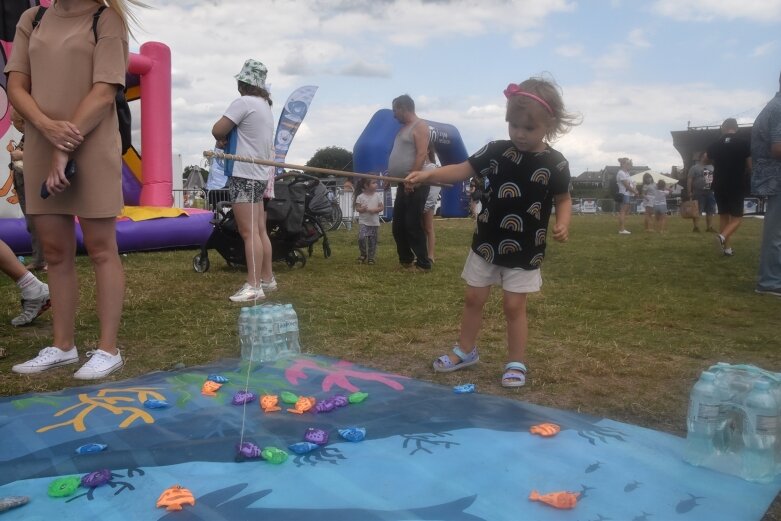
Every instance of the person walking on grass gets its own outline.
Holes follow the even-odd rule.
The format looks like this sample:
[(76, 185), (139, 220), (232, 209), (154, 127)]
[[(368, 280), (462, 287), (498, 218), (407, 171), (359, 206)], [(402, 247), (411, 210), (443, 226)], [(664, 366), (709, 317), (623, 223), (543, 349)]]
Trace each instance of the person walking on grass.
[(715, 232), (712, 226), (712, 217), (716, 212), (716, 201), (714, 197), (712, 189), (713, 175), (713, 168), (708, 162), (707, 154), (701, 151), (697, 163), (690, 168), (687, 178), (687, 191), (691, 198), (698, 203), (698, 210), (693, 219), (693, 232), (700, 232), (699, 223), (700, 213), (705, 212), (706, 216), (706, 232)]
[(769, 294), (781, 297), (781, 75), (779, 81), (779, 90), (757, 117), (753, 125), (751, 145), (753, 172), (751, 193), (757, 195), (766, 197), (766, 202), (756, 292), (762, 294)]
[(527, 368), (525, 364), (528, 329), (526, 310), (527, 295), (540, 290), (542, 282), (540, 268), (545, 252), (548, 224), (554, 201), (556, 205), (556, 220), (552, 235), (555, 240), (565, 242), (568, 238), (572, 204), (569, 192), (570, 174), (568, 163), (562, 154), (549, 146), (546, 142), (577, 124), (575, 117), (565, 111), (557, 85), (550, 80), (542, 78), (531, 78), (519, 84), (510, 84), (505, 91), (509, 140), (490, 142), (462, 163), (444, 166), (434, 170), (413, 172), (405, 179), (409, 184), (454, 183), (476, 176), (486, 187), (484, 195), (485, 207), (478, 217), (476, 229), (462, 275), (467, 285), (458, 341), (449, 353), (438, 358), (432, 366), (436, 372), (450, 372), (476, 364), (479, 359), (476, 341), (482, 320), (482, 312), (493, 285), (501, 285), (503, 292), (503, 305), (507, 328), (507, 343), (508, 355), (501, 382), (504, 387), (521, 387), (526, 383)]
[(721, 125), (722, 137), (708, 148), (707, 155), (714, 165), (713, 189), (719, 213), (719, 232), (716, 236), (716, 240), (724, 256), (734, 256), (734, 251), (731, 245), (731, 238), (741, 225), (744, 208), (744, 199), (747, 194), (747, 177), (751, 169), (751, 152), (749, 142), (737, 135), (738, 127), (737, 120), (728, 117)]
[(380, 223), (379, 215), (384, 209), (384, 205), (380, 196), (377, 191), (378, 183), (376, 180), (368, 179), (359, 179), (358, 184), (359, 194), (356, 198), (355, 203), (355, 209), (359, 215), (358, 221), (360, 226), (358, 237), (358, 242), (360, 253), (358, 261), (362, 263), (366, 262), (371, 265), (375, 264), (378, 235)]
[(655, 230), (652, 228), (655, 194), (655, 187), (653, 177), (650, 173), (645, 173), (642, 178), (643, 182), (641, 189), (641, 193), (643, 198), (644, 214), (644, 226), (645, 232), (651, 232)]
[[(73, 376), (78, 379), (91, 380), (106, 377), (123, 367), (123, 360), (117, 344), (125, 291), (125, 279), (116, 241), (116, 218), (123, 206), (121, 144), (115, 101), (117, 90), (124, 87), (128, 62), (128, 22), (136, 20), (130, 8), (146, 6), (137, 0), (55, 0), (48, 9), (33, 6), (22, 15), (16, 29), (11, 58), (5, 68), (8, 78), (8, 95), (14, 107), (25, 119), (25, 143), (24, 170), (27, 211), (33, 218), (47, 264), (52, 306), (53, 341), (31, 360), (12, 366), (13, 372), (29, 374), (80, 362), (74, 338), (79, 291), (75, 260), (77, 241), (73, 219), (77, 216), (95, 276), (100, 334), (96, 349), (88, 353), (89, 359)], [(77, 175), (69, 180), (64, 173), (70, 159), (76, 163)], [(45, 200), (39, 195), (43, 183), (51, 195)]]
[(626, 218), (629, 212), (632, 195), (638, 195), (638, 191), (632, 182), (630, 176), (630, 172), (633, 165), (631, 159), (624, 157), (618, 159), (620, 167), (617, 173), (616, 178), (618, 189), (618, 193), (621, 199), (619, 206), (619, 228), (618, 233), (625, 236), (632, 233), (626, 229)]

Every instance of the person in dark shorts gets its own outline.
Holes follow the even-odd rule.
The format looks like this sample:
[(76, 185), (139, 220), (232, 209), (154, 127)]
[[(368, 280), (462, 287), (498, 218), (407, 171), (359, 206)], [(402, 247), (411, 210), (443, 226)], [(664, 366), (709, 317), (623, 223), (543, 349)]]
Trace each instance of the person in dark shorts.
[(707, 155), (714, 166), (713, 182), (712, 186), (718, 209), (720, 224), (716, 239), (723, 254), (731, 257), (734, 253), (729, 240), (742, 223), (744, 199), (748, 191), (748, 173), (751, 167), (751, 154), (749, 142), (736, 134), (738, 129), (737, 120), (728, 117), (721, 125), (722, 137), (708, 148)]

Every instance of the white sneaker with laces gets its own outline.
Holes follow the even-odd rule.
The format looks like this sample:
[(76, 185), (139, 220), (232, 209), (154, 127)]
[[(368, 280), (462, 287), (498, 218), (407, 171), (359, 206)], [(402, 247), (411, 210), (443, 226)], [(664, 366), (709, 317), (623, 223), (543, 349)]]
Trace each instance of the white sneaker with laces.
[(31, 299), (21, 299), (22, 313), (12, 319), (11, 324), (17, 327), (27, 325), (40, 315), (50, 307), (50, 298), (48, 285), (43, 284), (43, 291), (39, 297)]
[(631, 234), (631, 232), (625, 229), (618, 231), (618, 234), (626, 235)]
[(261, 300), (265, 300), (265, 295), (262, 288), (257, 288), (252, 286), (248, 283), (245, 283), (240, 290), (228, 298), (234, 302), (247, 302)]
[(277, 290), (278, 286), (275, 278), (272, 274), (272, 278), (269, 282), (263, 281), (261, 281), (261, 289), (266, 293), (272, 292)]
[(46, 347), (40, 351), (36, 357), (24, 363), (14, 365), (11, 371), (21, 374), (30, 374), (39, 373), (49, 369), (78, 362), (78, 353), (75, 347), (69, 351), (65, 351), (57, 347)]
[(112, 355), (100, 349), (87, 352), (88, 360), (74, 375), (74, 378), (82, 380), (91, 380), (103, 378), (120, 369), (123, 365), (123, 361), (119, 350), (116, 355)]

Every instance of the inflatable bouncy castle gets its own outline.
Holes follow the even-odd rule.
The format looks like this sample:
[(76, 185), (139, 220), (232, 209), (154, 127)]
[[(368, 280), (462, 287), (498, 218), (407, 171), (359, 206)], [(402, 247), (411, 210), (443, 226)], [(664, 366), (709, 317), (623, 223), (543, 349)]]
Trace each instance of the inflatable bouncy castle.
[[(122, 182), (125, 205), (122, 215), (118, 216), (117, 237), (119, 248), (121, 252), (193, 246), (199, 246), (205, 242), (211, 231), (211, 213), (202, 210), (171, 208), (173, 179), (171, 100), (171, 61), (170, 50), (164, 43), (148, 42), (141, 45), (138, 53), (130, 53), (126, 82), (126, 98), (134, 107), (133, 113), (140, 116), (140, 141), (135, 131), (133, 146), (123, 156)], [(8, 166), (10, 159), (6, 143), (19, 140), (20, 135), (10, 124), (11, 107), (7, 96), (5, 75), (0, 75), (0, 139), (3, 145), (0, 149), (0, 236), (17, 254), (30, 252), (30, 241), (13, 186), (11, 172)], [(0, 67), (4, 67), (11, 50), (16, 23), (24, 10), (38, 5), (49, 6), (49, 0), (0, 0), (3, 18), (0, 36)], [(76, 227), (81, 249), (80, 230)]]

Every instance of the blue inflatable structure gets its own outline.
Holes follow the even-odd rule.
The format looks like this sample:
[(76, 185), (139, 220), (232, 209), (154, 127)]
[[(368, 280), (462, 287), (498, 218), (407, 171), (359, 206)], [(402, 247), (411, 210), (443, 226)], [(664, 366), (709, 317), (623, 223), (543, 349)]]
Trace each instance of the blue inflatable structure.
[[(395, 137), (401, 127), (400, 123), (395, 119), (391, 110), (383, 109), (375, 113), (354, 145), (353, 154), (353, 163), (355, 172), (378, 172), (386, 174), (388, 166), (388, 161)], [(436, 152), (442, 165), (460, 163), (467, 159), (468, 155), (458, 130), (452, 125), (425, 120), (431, 130), (431, 139), (434, 144)], [(465, 182), (461, 182), (451, 188), (443, 189), (441, 193), (441, 216), (446, 217), (466, 217), (468, 213), (468, 199), (465, 193)], [(386, 199), (386, 217), (392, 218), (392, 207)]]

